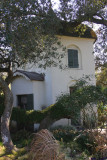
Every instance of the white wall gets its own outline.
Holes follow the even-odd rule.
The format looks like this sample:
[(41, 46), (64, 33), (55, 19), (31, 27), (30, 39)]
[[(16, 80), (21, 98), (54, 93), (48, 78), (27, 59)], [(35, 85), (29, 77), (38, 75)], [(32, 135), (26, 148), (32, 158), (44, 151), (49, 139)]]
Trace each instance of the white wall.
[(34, 105), (34, 109), (37, 110), (41, 110), (43, 106), (46, 106), (46, 98), (44, 81), (32, 81), (28, 80), (23, 77), (17, 77), (12, 83), (12, 91), (14, 98), (14, 102), (13, 106), (17, 106), (17, 95), (29, 94), (33, 94)]
[[(90, 81), (90, 83), (95, 85), (95, 69), (93, 51), (93, 45), (94, 39), (82, 38), (65, 36), (61, 36), (59, 37), (64, 47), (65, 45), (68, 50), (68, 48), (77, 48), (79, 52), (79, 68), (70, 68), (66, 67), (66, 68), (62, 70), (57, 67), (55, 67), (47, 68), (46, 70), (42, 69), (37, 69), (37, 68), (33, 66), (31, 69), (31, 65), (26, 65), (28, 66), (24, 69), (28, 71), (33, 71), (41, 73), (45, 73), (45, 81), (43, 82), (37, 81), (33, 81), (25, 80), (27, 79), (21, 77), (14, 80), (12, 86), (13, 86), (12, 89), (14, 96), (14, 106), (16, 106), (16, 95), (21, 94), (29, 94), (34, 93), (34, 105), (35, 109), (41, 109), (42, 106), (48, 106), (55, 103), (57, 97), (61, 95), (63, 93), (69, 93), (69, 87), (75, 84), (76, 80), (84, 76), (85, 75), (93, 75), (92, 81)], [(66, 51), (65, 56), (62, 60), (64, 66), (68, 66), (68, 57), (67, 50)], [(61, 52), (61, 50), (59, 50), (59, 55)]]
[(12, 83), (11, 87), (13, 95), (14, 100), (13, 105), (13, 106), (17, 106), (17, 95), (26, 94), (32, 94), (33, 92), (33, 85), (31, 81), (29, 80), (27, 80), (23, 77), (17, 77), (17, 79), (16, 77)]
[[(81, 56), (80, 60), (80, 64), (79, 68), (68, 68), (68, 67), (62, 70), (57, 67), (56, 68), (52, 68), (52, 89), (53, 103), (55, 103), (57, 97), (61, 95), (61, 93), (69, 93), (69, 87), (75, 84), (76, 80), (81, 78), (86, 75), (92, 76), (91, 81), (88, 83), (95, 85), (95, 70), (94, 57), (92, 51), (93, 53), (93, 44), (94, 40), (93, 39), (81, 38), (76, 38), (64, 36), (62, 36), (61, 39), (62, 44), (67, 48), (71, 48), (75, 47), (75, 48), (77, 47), (81, 55), (79, 56)], [(67, 51), (66, 49), (66, 54), (64, 58), (63, 57), (63, 62), (65, 66), (68, 66), (68, 56)]]
[(46, 106), (46, 100), (45, 87), (44, 83), (46, 82), (42, 81), (33, 81), (32, 84), (33, 82), (33, 86), (34, 100), (34, 109), (37, 110), (41, 110), (42, 108), (42, 107)]

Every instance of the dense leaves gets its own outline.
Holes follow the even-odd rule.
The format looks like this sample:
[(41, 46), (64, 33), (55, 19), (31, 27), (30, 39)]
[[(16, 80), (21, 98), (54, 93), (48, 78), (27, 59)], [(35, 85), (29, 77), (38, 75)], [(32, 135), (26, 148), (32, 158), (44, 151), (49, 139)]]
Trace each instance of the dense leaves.
[[(99, 24), (103, 24), (103, 25), (107, 26), (106, 15), (106, 0), (100, 0), (95, 1), (91, 0), (85, 0), (87, 1), (81, 0), (82, 1), (76, 0), (73, 1), (69, 0), (60, 0), (59, 9), (55, 10), (53, 9), (51, 0), (42, 1), (34, 0), (35, 1), (28, 0), (24, 1), (14, 0), (10, 1), (6, 0), (1, 2), (1, 14), (0, 23), (1, 23), (0, 27), (1, 31), (0, 52), (0, 66), (3, 68), (7, 68), (11, 66), (11, 62), (15, 65), (17, 64), (18, 66), (24, 64), (28, 62), (38, 64), (39, 67), (44, 67), (52, 65), (50, 64), (57, 65), (58, 61), (61, 57), (57, 52), (57, 48), (62, 47), (57, 44), (54, 48), (53, 45), (56, 44), (57, 39), (55, 35), (62, 26), (61, 21), (70, 22), (71, 26), (76, 27), (80, 24), (85, 21), (92, 22)], [(43, 62), (44, 59), (44, 64)]]
[[(13, 108), (13, 110), (11, 120), (14, 120), (21, 123), (26, 124), (26, 123), (30, 124), (35, 123), (39, 123), (45, 118), (48, 116), (53, 120), (58, 120), (62, 118), (71, 118), (76, 120), (76, 119), (80, 113), (81, 109), (82, 109), (87, 105), (85, 104), (92, 103), (96, 103), (96, 104), (100, 102), (105, 103), (107, 102), (107, 92), (106, 90), (102, 90), (101, 88), (93, 86), (88, 86), (80, 89), (77, 89), (71, 96), (69, 95), (63, 95), (60, 97), (59, 97), (57, 102), (55, 103), (57, 104), (52, 105), (41, 111), (35, 111), (31, 110), (31, 111), (22, 110), (18, 108)], [(3, 109), (1, 105), (0, 108), (0, 115), (2, 115)]]
[[(19, 66), (28, 62), (38, 64), (39, 67), (43, 67), (50, 66), (52, 62), (52, 64), (57, 64), (58, 62), (54, 60), (56, 57), (57, 61), (60, 57), (57, 52), (57, 48), (61, 47), (62, 46), (55, 42), (57, 42), (57, 37), (56, 39), (55, 34), (59, 26), (59, 21), (58, 19), (50, 7), (50, 3), (48, 1), (44, 3), (43, 3), (39, 1), (32, 1), (28, 0), (23, 2), (16, 0), (17, 1), (12, 0), (10, 3), (10, 1), (6, 1), (2, 3), (1, 12), (1, 23), (0, 28), (1, 28), (0, 57), (0, 61), (1, 67), (6, 68), (10, 67), (12, 61), (13, 65), (17, 65), (16, 64)], [(57, 45), (55, 46), (51, 46), (55, 44)]]

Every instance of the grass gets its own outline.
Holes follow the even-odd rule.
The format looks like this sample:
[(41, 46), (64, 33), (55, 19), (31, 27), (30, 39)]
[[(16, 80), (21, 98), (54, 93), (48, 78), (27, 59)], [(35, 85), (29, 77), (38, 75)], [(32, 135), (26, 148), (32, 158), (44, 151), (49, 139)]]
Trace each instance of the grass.
[(28, 146), (30, 143), (32, 139), (31, 133), (24, 130), (21, 130), (14, 134), (12, 134), (12, 139), (14, 144), (18, 149), (17, 151), (13, 151), (11, 154), (7, 154), (3, 145), (1, 141), (1, 137), (0, 140), (0, 160), (18, 160), (16, 159), (21, 160), (28, 160), (28, 151), (29, 153), (28, 148)]
[(17, 160), (15, 159), (22, 160), (28, 160), (28, 157), (27, 150), (24, 146), (24, 148), (21, 148), (16, 151), (12, 151), (12, 154), (8, 154), (5, 152), (5, 148), (2, 146), (0, 146), (0, 160)]

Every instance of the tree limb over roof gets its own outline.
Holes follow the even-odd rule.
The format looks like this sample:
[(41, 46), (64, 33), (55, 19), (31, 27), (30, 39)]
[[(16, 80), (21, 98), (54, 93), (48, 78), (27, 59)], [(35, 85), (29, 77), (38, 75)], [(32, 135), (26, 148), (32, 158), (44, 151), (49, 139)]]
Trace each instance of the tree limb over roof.
[(62, 35), (75, 37), (88, 38), (97, 39), (96, 33), (89, 27), (88, 26), (83, 24), (79, 24), (79, 22), (73, 22), (75, 23), (62, 21), (61, 24), (62, 22), (62, 27), (63, 28), (59, 29), (58, 34)]

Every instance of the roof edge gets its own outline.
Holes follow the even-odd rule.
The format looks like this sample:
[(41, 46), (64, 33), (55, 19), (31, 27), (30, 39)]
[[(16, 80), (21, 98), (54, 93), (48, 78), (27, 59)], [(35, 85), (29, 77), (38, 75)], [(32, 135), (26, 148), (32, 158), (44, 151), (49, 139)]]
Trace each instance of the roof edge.
[(22, 76), (23, 77), (27, 80), (30, 80), (27, 76), (22, 73), (18, 72), (20, 71), (15, 71), (13, 75), (14, 77), (18, 76)]
[(13, 75), (14, 77), (19, 76), (21, 76), (28, 80), (35, 81), (44, 81), (44, 75), (36, 72), (33, 72), (21, 70), (16, 70)]

